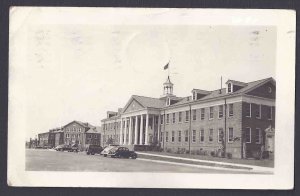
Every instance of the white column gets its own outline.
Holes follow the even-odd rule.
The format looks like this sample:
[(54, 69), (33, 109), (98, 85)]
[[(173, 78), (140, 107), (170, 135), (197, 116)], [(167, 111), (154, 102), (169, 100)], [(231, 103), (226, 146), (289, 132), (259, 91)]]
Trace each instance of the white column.
[(152, 142), (153, 142), (155, 130), (155, 115), (152, 115), (152, 129), (153, 135), (151, 143)]
[(139, 144), (142, 145), (143, 139), (143, 115), (141, 115), (141, 119), (140, 128), (140, 140)]
[(146, 122), (145, 135), (145, 145), (148, 145), (148, 133), (149, 119), (149, 114), (147, 114), (146, 117)]
[(158, 138), (157, 139), (159, 145), (160, 143), (160, 134), (161, 120), (161, 116), (159, 113), (158, 120), (158, 132), (157, 136)]
[(130, 119), (129, 124), (129, 132), (128, 145), (131, 145), (132, 143), (132, 117), (128, 118)]
[(119, 140), (119, 144), (122, 145), (123, 144), (122, 141), (123, 127), (123, 120), (121, 117), (121, 124), (120, 131)]
[(124, 140), (123, 144), (126, 144), (127, 128), (127, 118), (125, 118), (125, 123), (124, 136)]
[(138, 144), (138, 116), (136, 116), (135, 119), (135, 135), (134, 144)]

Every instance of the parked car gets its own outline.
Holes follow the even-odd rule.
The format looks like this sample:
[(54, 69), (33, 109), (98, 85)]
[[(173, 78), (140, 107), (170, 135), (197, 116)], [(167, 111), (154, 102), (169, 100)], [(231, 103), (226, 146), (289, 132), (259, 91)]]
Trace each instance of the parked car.
[(101, 146), (97, 145), (89, 145), (87, 149), (86, 150), (86, 154), (88, 155), (92, 154), (90, 155), (99, 154), (103, 151), (103, 148)]
[(57, 145), (59, 146), (55, 147), (55, 150), (58, 151), (70, 151), (71, 150), (71, 146), (67, 145)]
[(70, 147), (72, 148), (67, 151), (69, 152), (78, 152), (79, 151), (79, 147), (78, 144), (74, 144)]
[(108, 146), (104, 148), (104, 150), (99, 154), (102, 155), (105, 157), (107, 157), (108, 154), (111, 149), (115, 148), (115, 146)]
[(114, 148), (109, 151), (108, 156), (109, 156), (113, 158), (130, 158), (135, 159), (137, 158), (137, 154), (133, 151), (131, 151), (126, 147), (116, 147)]

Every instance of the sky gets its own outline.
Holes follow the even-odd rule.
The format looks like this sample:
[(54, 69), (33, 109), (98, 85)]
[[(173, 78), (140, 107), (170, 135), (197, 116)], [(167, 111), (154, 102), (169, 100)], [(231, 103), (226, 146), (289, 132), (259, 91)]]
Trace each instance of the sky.
[(163, 92), (163, 84), (166, 80), (169, 71), (162, 68), (169, 62), (170, 79), (174, 84), (174, 94), (179, 97), (190, 96), (193, 88), (208, 90), (214, 90), (220, 88), (220, 78), (223, 77), (223, 88), (228, 79), (248, 82), (270, 77), (275, 79), (276, 28), (271, 26), (236, 26), (206, 25), (145, 25), (57, 24), (46, 25), (40, 24), (31, 26), (27, 31), (27, 50), (23, 51), (26, 58), (26, 64), (13, 67), (24, 71), (12, 81), (24, 89), (24, 107), (26, 108), (27, 138), (34, 137), (37, 133), (46, 132), (50, 129), (64, 125), (74, 120), (88, 122), (96, 126), (101, 126), (101, 119), (106, 118), (106, 110), (115, 111), (125, 105), (132, 95), (139, 95), (159, 98)]

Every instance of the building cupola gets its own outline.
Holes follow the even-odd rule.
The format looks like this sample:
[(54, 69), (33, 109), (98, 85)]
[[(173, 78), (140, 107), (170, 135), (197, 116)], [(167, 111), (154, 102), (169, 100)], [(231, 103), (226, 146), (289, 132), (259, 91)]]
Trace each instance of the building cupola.
[(173, 95), (173, 84), (170, 80), (170, 77), (168, 76), (167, 80), (163, 85), (163, 96)]

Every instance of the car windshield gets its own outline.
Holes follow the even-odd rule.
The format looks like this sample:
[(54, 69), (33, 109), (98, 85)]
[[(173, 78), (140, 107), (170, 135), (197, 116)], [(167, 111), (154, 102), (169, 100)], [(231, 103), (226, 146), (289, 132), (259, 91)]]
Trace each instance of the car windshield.
[(119, 148), (113, 148), (109, 151), (113, 153), (117, 151), (116, 150)]

